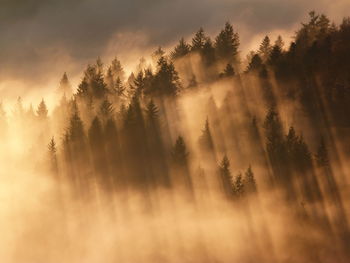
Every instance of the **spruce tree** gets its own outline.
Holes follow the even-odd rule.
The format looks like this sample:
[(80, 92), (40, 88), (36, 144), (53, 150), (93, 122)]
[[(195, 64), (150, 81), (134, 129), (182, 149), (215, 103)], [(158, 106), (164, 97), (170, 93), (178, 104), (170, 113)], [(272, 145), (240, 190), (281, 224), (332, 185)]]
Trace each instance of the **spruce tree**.
[(192, 38), (191, 51), (195, 52), (202, 51), (207, 40), (207, 37), (205, 36), (203, 28), (200, 28), (196, 33), (194, 37)]
[(264, 62), (267, 61), (270, 56), (271, 50), (272, 52), (272, 47), (270, 42), (270, 38), (267, 36), (265, 36), (261, 44), (260, 45), (258, 53)]
[(38, 108), (36, 112), (39, 119), (39, 120), (43, 120), (47, 119), (48, 115), (48, 111), (44, 100), (43, 98), (38, 106)]
[(239, 37), (237, 33), (235, 33), (231, 24), (227, 22), (226, 23), (224, 28), (215, 39), (215, 48), (217, 57), (225, 62), (233, 64), (238, 63), (239, 60), (238, 57)]
[(181, 58), (187, 55), (190, 51), (190, 45), (189, 45), (185, 42), (184, 38), (181, 38), (177, 46), (175, 47), (173, 52), (171, 52), (171, 58), (174, 60)]
[(48, 145), (49, 156), (50, 164), (51, 171), (55, 174), (57, 174), (58, 170), (57, 155), (57, 148), (56, 143), (54, 139), (54, 137), (52, 137)]
[(244, 187), (247, 193), (255, 193), (257, 190), (255, 178), (254, 179), (254, 174), (250, 165), (249, 166), (245, 173), (244, 180)]
[(208, 118), (207, 118), (205, 123), (204, 128), (202, 131), (202, 134), (199, 139), (199, 143), (202, 150), (206, 151), (211, 152), (214, 150), (214, 145), (210, 129), (209, 122)]
[(230, 169), (230, 163), (226, 155), (225, 155), (222, 160), (219, 166), (219, 173), (221, 180), (224, 192), (227, 198), (232, 198), (234, 193), (233, 185), (233, 180)]
[(187, 166), (188, 158), (189, 153), (188, 153), (185, 142), (182, 136), (178, 136), (178, 137), (173, 148), (171, 153), (172, 155), (172, 159), (175, 165), (182, 167), (183, 167)]
[(60, 81), (59, 88), (58, 90), (60, 95), (62, 96), (65, 95), (65, 96), (70, 97), (72, 94), (72, 87), (69, 80), (67, 75), (65, 71)]

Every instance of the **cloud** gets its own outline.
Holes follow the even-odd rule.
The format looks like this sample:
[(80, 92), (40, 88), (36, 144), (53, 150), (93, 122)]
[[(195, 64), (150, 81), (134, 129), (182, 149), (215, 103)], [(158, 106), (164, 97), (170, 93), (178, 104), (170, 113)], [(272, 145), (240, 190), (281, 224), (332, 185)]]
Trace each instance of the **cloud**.
[[(202, 25), (212, 35), (216, 34), (226, 20), (232, 22), (241, 35), (243, 45), (248, 43), (258, 35), (273, 31), (293, 32), (297, 24), (304, 20), (308, 12), (312, 9), (330, 14), (331, 18), (338, 19), (350, 10), (350, 4), (343, 0), (323, 0), (319, 1), (311, 0), (306, 2), (301, 0), (290, 1), (284, 0), (148, 0), (77, 0), (73, 1), (69, 0), (3, 0), (0, 12), (0, 32), (1, 36), (0, 45), (0, 82), (7, 78), (21, 79), (28, 82), (45, 83), (52, 74), (60, 74), (64, 71), (74, 74), (82, 70), (82, 66), (86, 63), (105, 53), (106, 48), (116, 35), (120, 36), (124, 34), (130, 38), (126, 43), (130, 44), (131, 39), (143, 39), (141, 47), (155, 47), (159, 45), (166, 46), (172, 44), (182, 36), (189, 37)], [(127, 50), (120, 46), (116, 53)], [(134, 34), (142, 34), (142, 37), (130, 37)]]

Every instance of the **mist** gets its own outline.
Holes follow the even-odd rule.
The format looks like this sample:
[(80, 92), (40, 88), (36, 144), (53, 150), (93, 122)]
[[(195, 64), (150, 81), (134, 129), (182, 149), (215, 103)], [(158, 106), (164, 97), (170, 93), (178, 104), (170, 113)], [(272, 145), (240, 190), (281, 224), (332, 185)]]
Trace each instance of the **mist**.
[[(307, 16), (303, 9), (316, 4), (312, 1), (307, 4), (298, 1), (288, 5), (282, 1), (226, 2), (202, 2), (201, 16), (195, 17), (192, 11), (199, 3), (156, 1), (119, 3), (110, 1), (100, 4), (95, 1), (59, 2), (37, 1), (23, 5), (8, 0), (5, 4), (8, 10), (16, 10), (13, 15), (1, 14), (10, 27), (5, 30), (4, 50), (9, 51), (1, 63), (7, 66), (2, 73), (0, 115), (0, 216), (0, 254), (3, 262), (299, 262), (349, 262), (349, 193), (350, 61), (349, 51), (350, 27), (349, 17), (342, 19), (343, 13), (328, 17), (320, 13), (312, 12)], [(340, 1), (328, 10), (328, 1), (321, 1), (317, 6), (330, 12), (349, 10), (349, 5)], [(33, 28), (20, 38), (29, 40), (13, 45), (9, 36)], [(179, 24), (180, 5), (188, 5)], [(280, 8), (280, 13), (272, 14), (270, 8)], [(237, 21), (237, 28), (226, 21)], [(23, 50), (17, 54), (17, 46)]]

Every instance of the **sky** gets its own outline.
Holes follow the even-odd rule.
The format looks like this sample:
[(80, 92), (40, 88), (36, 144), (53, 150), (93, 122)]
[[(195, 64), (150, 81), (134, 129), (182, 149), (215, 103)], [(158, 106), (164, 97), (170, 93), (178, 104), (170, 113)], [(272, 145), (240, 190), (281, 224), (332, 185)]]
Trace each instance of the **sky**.
[(0, 0), (0, 101), (9, 96), (16, 97), (20, 95), (33, 93), (33, 91), (42, 90), (44, 94), (57, 87), (60, 78), (65, 70), (74, 84), (78, 82), (87, 63), (93, 63), (99, 55), (108, 64), (115, 55), (127, 66), (137, 62), (141, 56), (147, 57), (158, 45), (166, 48), (172, 46), (182, 37), (189, 40), (201, 25), (208, 34), (214, 37), (228, 20), (240, 35), (242, 53), (255, 48), (264, 35), (270, 34), (272, 38), (280, 34), (288, 41), (300, 24), (307, 19), (308, 12), (312, 10), (325, 14), (333, 21), (340, 22), (343, 17), (350, 15), (350, 0), (183, 0)]

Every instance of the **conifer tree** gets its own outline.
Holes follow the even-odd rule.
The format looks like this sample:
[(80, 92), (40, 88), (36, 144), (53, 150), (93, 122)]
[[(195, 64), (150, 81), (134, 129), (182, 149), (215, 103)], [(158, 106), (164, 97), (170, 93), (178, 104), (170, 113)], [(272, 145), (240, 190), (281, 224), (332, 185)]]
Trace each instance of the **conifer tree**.
[(116, 80), (118, 78), (122, 81), (120, 82), (124, 82), (125, 78), (125, 73), (120, 61), (119, 61), (117, 57), (115, 57), (112, 62), (110, 67), (111, 69), (114, 80)]
[(239, 198), (243, 197), (243, 196), (245, 192), (245, 188), (243, 182), (242, 174), (240, 172), (235, 178), (233, 185), (233, 187), (234, 195)]
[(244, 187), (247, 193), (255, 193), (257, 190), (255, 178), (254, 179), (254, 174), (250, 165), (249, 166), (245, 173), (244, 182)]
[(260, 45), (258, 53), (262, 59), (263, 61), (267, 61), (270, 56), (271, 50), (272, 52), (272, 47), (270, 42), (270, 38), (267, 36), (265, 36), (261, 44)]
[(152, 98), (148, 104), (147, 103), (146, 111), (147, 115), (147, 119), (152, 123), (158, 118), (158, 114), (159, 112), (158, 108), (155, 104)]
[(201, 147), (204, 151), (208, 151), (210, 152), (214, 150), (214, 145), (210, 129), (209, 122), (208, 118), (207, 117), (204, 128), (202, 131), (202, 134), (199, 140), (200, 145)]
[(189, 45), (185, 42), (184, 38), (181, 38), (178, 44), (174, 49), (174, 50), (171, 54), (171, 58), (174, 60), (181, 58), (187, 55), (190, 51), (190, 45)]
[(217, 57), (222, 60), (226, 62), (231, 64), (235, 64), (239, 62), (238, 56), (239, 38), (238, 34), (234, 32), (232, 25), (229, 23), (227, 21), (224, 28), (215, 39), (215, 48)]
[(57, 155), (57, 148), (56, 143), (54, 139), (54, 137), (52, 137), (48, 145), (49, 156), (50, 162), (51, 171), (55, 174), (57, 174), (58, 170)]
[(195, 52), (202, 51), (207, 40), (207, 36), (206, 38), (203, 28), (200, 28), (196, 33), (194, 37), (192, 38), (191, 51)]
[(48, 111), (44, 100), (43, 98), (40, 103), (36, 112), (38, 117), (40, 120), (44, 120), (47, 119), (48, 115)]
[(234, 193), (233, 185), (233, 180), (230, 169), (230, 163), (226, 155), (225, 155), (222, 160), (219, 166), (219, 173), (221, 180), (224, 192), (227, 198), (232, 198)]
[(215, 50), (215, 49), (212, 42), (210, 38), (207, 38), (203, 46), (202, 54), (202, 58), (205, 66), (211, 66), (216, 61)]
[(179, 166), (182, 167), (187, 166), (189, 152), (188, 154), (187, 150), (186, 145), (182, 136), (178, 136), (178, 137), (172, 150), (172, 157), (174, 164)]
[(109, 99), (104, 99), (100, 106), (100, 110), (99, 111), (102, 117), (102, 118), (106, 120), (112, 116), (114, 112), (114, 109), (112, 103), (107, 100)]
[(69, 80), (67, 75), (65, 71), (60, 81), (59, 88), (58, 90), (60, 95), (62, 96), (65, 95), (65, 96), (70, 97), (72, 94), (72, 87)]

